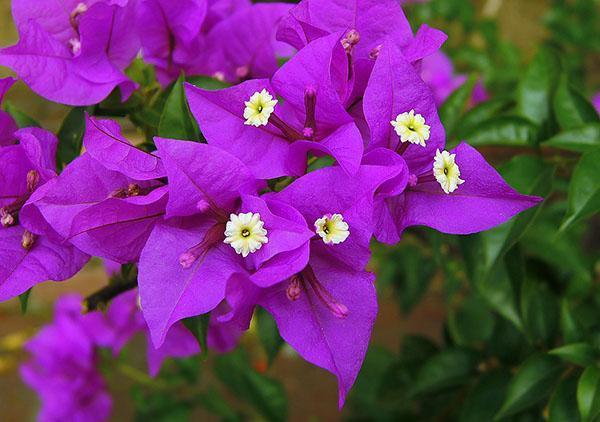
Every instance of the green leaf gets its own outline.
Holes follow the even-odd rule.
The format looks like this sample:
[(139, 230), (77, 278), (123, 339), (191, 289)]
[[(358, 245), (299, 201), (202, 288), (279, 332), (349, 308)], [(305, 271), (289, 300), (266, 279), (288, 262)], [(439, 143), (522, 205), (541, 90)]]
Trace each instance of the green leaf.
[(537, 137), (538, 127), (530, 121), (524, 118), (516, 116), (501, 116), (494, 117), (482, 123), (478, 126), (468, 135), (467, 142), (474, 146), (492, 145), (507, 146), (532, 146), (535, 142)]
[(183, 322), (186, 327), (196, 338), (200, 346), (201, 350), (201, 355), (204, 359), (208, 353), (207, 336), (210, 314), (208, 313), (184, 319)]
[(600, 414), (600, 369), (596, 366), (590, 366), (584, 371), (579, 380), (577, 388), (577, 399), (579, 411), (581, 416), (582, 422), (594, 421)]
[(562, 367), (559, 360), (553, 357), (546, 355), (533, 355), (524, 362), (512, 379), (508, 387), (506, 397), (500, 410), (496, 415), (495, 420), (514, 415), (533, 406), (548, 396), (552, 390), (561, 373)]
[[(540, 158), (532, 156), (522, 155), (516, 157), (500, 169), (501, 173), (509, 184), (523, 194), (534, 195), (544, 197), (548, 196), (552, 189), (554, 168), (545, 165)], [(522, 213), (518, 216), (503, 224), (485, 232), (481, 236), (483, 242), (484, 264), (485, 271), (490, 271), (497, 261), (518, 241), (529, 226), (535, 219), (541, 209), (541, 204)]]
[(521, 293), (521, 311), (523, 324), (528, 337), (535, 343), (541, 342), (548, 345), (554, 337), (557, 330), (559, 318), (559, 308), (558, 299), (548, 290), (547, 286), (530, 278), (526, 278), (522, 286)]
[(221, 81), (217, 79), (204, 76), (190, 76), (186, 78), (187, 82), (197, 87), (208, 90), (218, 90), (226, 88), (230, 85), (225, 82)]
[(268, 312), (262, 308), (259, 308), (255, 314), (257, 325), (258, 335), (266, 352), (269, 364), (271, 364), (277, 355), (284, 342), (280, 335), (276, 324), (274, 320)]
[(492, 334), (494, 327), (494, 317), (487, 305), (478, 295), (472, 293), (458, 310), (450, 310), (448, 318), (448, 326), (450, 334), (455, 344), (462, 346), (476, 345), (485, 342)]
[(59, 141), (57, 156), (58, 167), (62, 168), (80, 155), (82, 149), (83, 137), (85, 130), (85, 107), (74, 107), (66, 116), (57, 134)]
[(19, 298), (20, 306), (22, 314), (24, 314), (27, 312), (28, 304), (32, 288), (30, 288), (25, 292), (19, 295)]
[(160, 120), (158, 128), (158, 136), (166, 138), (200, 141), (200, 133), (196, 122), (190, 111), (185, 95), (184, 84), (185, 80), (182, 74), (175, 83), (166, 101)]
[(579, 342), (583, 340), (585, 332), (583, 328), (573, 313), (570, 308), (569, 302), (564, 298), (561, 303), (561, 313), (560, 322), (561, 330), (564, 341), (570, 343)]
[(440, 108), (439, 111), (440, 118), (448, 134), (452, 134), (456, 126), (459, 121), (461, 116), (466, 108), (477, 79), (475, 75), (471, 75), (465, 83), (457, 89), (448, 97)]
[(557, 356), (566, 361), (582, 366), (587, 366), (594, 365), (598, 359), (598, 352), (593, 347), (586, 343), (573, 343), (550, 350), (548, 353), (552, 355)]
[(497, 115), (510, 104), (507, 100), (500, 98), (494, 98), (477, 105), (467, 112), (460, 120), (460, 124), (455, 129), (455, 137), (459, 139), (469, 139), (471, 132), (475, 129), (482, 123)]
[(443, 350), (425, 362), (418, 372), (415, 385), (412, 391), (413, 395), (419, 394), (432, 393), (446, 388), (464, 384), (467, 380), (470, 374), (475, 370), (476, 362), (476, 356), (472, 351), (465, 349), (455, 348)]
[(403, 312), (407, 315), (420, 300), (426, 292), (435, 270), (434, 266), (430, 264), (430, 260), (424, 256), (421, 250), (414, 245), (403, 245), (393, 251), (392, 255), (386, 264), (388, 268), (382, 276), (389, 277), (394, 286), (397, 299)]
[(570, 86), (566, 74), (562, 74), (554, 99), (554, 110), (556, 118), (561, 128), (565, 130), (573, 129), (584, 126), (589, 123), (596, 123), (600, 122), (600, 118), (594, 107), (585, 97)]
[(551, 103), (554, 91), (560, 76), (561, 63), (553, 49), (542, 46), (528, 67), (519, 84), (517, 91), (517, 111), (520, 116), (524, 117), (537, 124), (541, 125), (551, 117)]
[(283, 421), (287, 420), (287, 401), (283, 387), (279, 382), (265, 376), (259, 374), (250, 367), (246, 356), (243, 350), (239, 349), (231, 353), (219, 356), (215, 363), (215, 372), (218, 378), (238, 397), (246, 401), (251, 405), (268, 421)]
[(577, 128), (564, 131), (547, 140), (542, 143), (543, 146), (551, 147), (580, 152), (587, 152), (595, 150), (600, 146), (600, 123), (592, 123)]
[(548, 407), (548, 422), (578, 422), (580, 419), (578, 410), (576, 397), (577, 381), (576, 377), (570, 377), (561, 381), (557, 387), (550, 400)]
[(41, 127), (41, 125), (35, 120), (16, 108), (11, 102), (7, 101), (5, 103), (5, 108), (6, 110), (16, 122), (19, 128), (32, 127)]
[(401, 350), (400, 357), (403, 361), (418, 362), (422, 362), (428, 359), (436, 353), (438, 352), (439, 348), (435, 343), (426, 337), (415, 335), (407, 335), (402, 337), (401, 342)]
[(507, 387), (511, 378), (509, 372), (503, 369), (497, 369), (487, 373), (483, 374), (475, 386), (471, 389), (462, 406), (459, 420), (462, 422), (474, 422), (491, 421), (503, 402)]
[(596, 213), (600, 210), (600, 179), (598, 176), (598, 163), (600, 163), (600, 148), (593, 151), (588, 152), (583, 155), (574, 170), (569, 187), (568, 202), (568, 209), (560, 230), (563, 231), (568, 229), (578, 221)]

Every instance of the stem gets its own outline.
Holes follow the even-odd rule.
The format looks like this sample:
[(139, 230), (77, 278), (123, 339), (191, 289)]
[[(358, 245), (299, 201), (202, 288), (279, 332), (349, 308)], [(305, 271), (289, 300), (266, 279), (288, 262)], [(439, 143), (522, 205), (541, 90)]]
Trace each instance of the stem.
[(83, 303), (85, 313), (98, 310), (103, 308), (115, 297), (129, 290), (131, 290), (137, 287), (137, 279), (127, 280), (121, 283), (112, 283), (108, 285), (87, 297)]
[(281, 120), (274, 112), (269, 118), (269, 122), (279, 129), (290, 141), (301, 140), (299, 139), (304, 139), (304, 136)]

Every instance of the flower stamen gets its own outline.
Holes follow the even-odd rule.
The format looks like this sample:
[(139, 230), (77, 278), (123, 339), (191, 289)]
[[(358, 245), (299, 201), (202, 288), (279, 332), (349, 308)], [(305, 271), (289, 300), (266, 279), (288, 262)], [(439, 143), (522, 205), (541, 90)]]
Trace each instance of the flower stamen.
[(430, 137), (430, 125), (425, 124), (425, 120), (421, 114), (415, 114), (415, 110), (410, 110), (410, 112), (401, 113), (396, 118), (390, 122), (399, 138), (400, 136), (400, 142), (405, 143), (417, 144), (426, 147), (426, 142)]
[(344, 220), (342, 214), (326, 214), (315, 221), (314, 225), (316, 230), (315, 231), (322, 239), (324, 243), (334, 245), (342, 243), (347, 239), (350, 234), (348, 225)]
[(455, 154), (451, 154), (447, 151), (441, 151), (438, 149), (434, 160), (433, 169), (433, 175), (442, 188), (445, 193), (449, 194), (455, 191), (465, 180), (460, 179), (460, 170), (455, 161)]
[(235, 249), (236, 253), (242, 255), (244, 258), (260, 249), (262, 245), (268, 243), (267, 231), (264, 227), (264, 223), (260, 218), (260, 214), (250, 212), (230, 215), (230, 220), (226, 223), (224, 243), (230, 244)]
[(258, 127), (267, 125), (270, 117), (274, 110), (275, 106), (278, 102), (265, 88), (260, 92), (256, 92), (250, 97), (249, 101), (245, 101), (245, 107), (243, 115), (246, 120), (244, 124)]

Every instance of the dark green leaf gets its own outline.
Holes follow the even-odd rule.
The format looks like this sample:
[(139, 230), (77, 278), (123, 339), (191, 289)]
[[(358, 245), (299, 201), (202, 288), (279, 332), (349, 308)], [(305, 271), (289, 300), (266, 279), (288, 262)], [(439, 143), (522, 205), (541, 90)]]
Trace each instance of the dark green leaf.
[(174, 85), (171, 92), (166, 101), (160, 120), (158, 128), (158, 136), (166, 138), (200, 141), (200, 133), (196, 122), (190, 111), (185, 95), (184, 84), (185, 80), (182, 74)]
[(237, 413), (232, 407), (230, 403), (219, 392), (211, 387), (208, 391), (198, 396), (196, 401), (206, 409), (217, 416), (223, 421), (231, 422), (243, 420), (242, 416)]
[(584, 154), (575, 168), (571, 180), (569, 188), (568, 207), (564, 222), (561, 226), (561, 231), (567, 230), (575, 223), (580, 220), (598, 212), (600, 209), (600, 179), (598, 176), (598, 163), (600, 163), (600, 148)]
[(266, 352), (269, 363), (271, 364), (277, 355), (280, 349), (283, 344), (283, 340), (280, 335), (276, 323), (269, 313), (262, 308), (259, 308), (255, 314), (259, 337)]
[(416, 362), (422, 362), (428, 359), (436, 353), (439, 349), (435, 343), (428, 338), (416, 335), (407, 335), (402, 337), (400, 358), (405, 361)]
[(418, 372), (416, 382), (411, 394), (419, 394), (432, 393), (447, 388), (463, 384), (474, 370), (476, 365), (476, 355), (471, 351), (464, 349), (446, 349), (435, 355), (425, 362)]
[(521, 312), (523, 324), (528, 337), (535, 343), (541, 342), (547, 345), (553, 338), (557, 330), (559, 317), (559, 308), (558, 299), (548, 290), (547, 286), (528, 277), (522, 285), (521, 294)]
[(6, 100), (5, 105), (6, 111), (10, 114), (17, 124), (18, 128), (33, 127), (41, 127), (41, 125), (35, 120), (16, 108), (13, 104)]
[(494, 328), (494, 317), (484, 300), (472, 293), (458, 310), (451, 310), (448, 317), (448, 327), (453, 340), (455, 344), (462, 346), (476, 345), (485, 341), (491, 336)]
[(557, 387), (550, 400), (548, 408), (548, 422), (577, 422), (580, 420), (577, 406), (576, 392), (577, 386), (577, 379), (574, 377), (570, 377), (561, 381)]
[(251, 405), (268, 421), (285, 421), (287, 418), (287, 401), (283, 387), (279, 382), (265, 376), (259, 374), (250, 367), (243, 350), (239, 349), (231, 353), (219, 356), (216, 361), (215, 366), (215, 372), (218, 378), (238, 397), (246, 401)]
[(468, 135), (467, 142), (474, 146), (490, 145), (511, 146), (530, 146), (534, 144), (537, 136), (538, 127), (535, 124), (524, 118), (516, 116), (502, 116), (498, 117), (494, 117), (482, 123), (478, 126)]
[(58, 132), (59, 146), (58, 144), (57, 160), (59, 168), (61, 168), (72, 161), (80, 155), (83, 141), (83, 137), (85, 130), (85, 113), (86, 109), (83, 107), (74, 107), (66, 116)]
[(545, 398), (549, 395), (560, 375), (562, 368), (558, 359), (547, 355), (533, 355), (523, 363), (511, 381), (508, 387), (507, 394), (501, 409), (496, 416), (496, 420), (511, 416), (529, 408)]
[(511, 379), (509, 371), (498, 369), (482, 375), (475, 386), (471, 389), (469, 393), (461, 407), (460, 422), (474, 422), (491, 421), (496, 413), (500, 408), (505, 396), (507, 387)]
[(499, 114), (502, 110), (506, 108), (509, 103), (507, 100), (500, 98), (495, 98), (488, 101), (486, 101), (477, 105), (467, 112), (460, 120), (460, 122), (455, 129), (455, 136), (459, 139), (469, 139), (470, 133), (478, 127), (482, 123)]
[(203, 314), (197, 316), (184, 319), (183, 322), (186, 327), (197, 339), (201, 349), (201, 355), (206, 358), (208, 351), (207, 340), (207, 336), (210, 314)]
[(587, 368), (580, 377), (577, 388), (577, 399), (579, 411), (581, 416), (582, 422), (594, 421), (600, 414), (600, 369), (595, 365)]
[(594, 365), (598, 359), (598, 352), (593, 347), (586, 343), (572, 343), (549, 351), (548, 353), (559, 357), (569, 362), (582, 366), (587, 366)]
[(22, 314), (25, 314), (27, 311), (30, 295), (32, 290), (32, 287), (25, 292), (19, 295), (19, 300)]
[(564, 298), (561, 303), (561, 315), (560, 322), (561, 330), (564, 341), (568, 343), (579, 342), (583, 340), (585, 331), (581, 325), (577, 320), (570, 308), (569, 302)]
[[(548, 196), (552, 189), (552, 185), (554, 169), (545, 165), (541, 159), (531, 156), (522, 155), (516, 157), (500, 170), (507, 182), (521, 193), (544, 197)], [(508, 222), (485, 232), (481, 236), (483, 241), (485, 270), (490, 271), (500, 257), (518, 241), (530, 224), (534, 221), (542, 206), (539, 205), (522, 213)]]
[(553, 94), (560, 76), (560, 61), (553, 49), (546, 47), (542, 47), (538, 52), (529, 66), (519, 84), (517, 92), (517, 110), (520, 115), (539, 125), (541, 125), (550, 118), (551, 110), (551, 102)]
[(600, 124), (596, 123), (592, 123), (584, 126), (562, 132), (542, 143), (543, 146), (545, 146), (580, 152), (588, 152), (600, 148)]
[(468, 80), (448, 97), (440, 108), (439, 111), (440, 118), (448, 134), (452, 134), (463, 113), (471, 96), (473, 89), (477, 79), (475, 75), (471, 75)]
[(566, 130), (578, 128), (590, 123), (598, 123), (600, 119), (595, 109), (585, 97), (570, 86), (566, 74), (562, 74), (554, 99), (554, 111), (557, 120), (562, 129)]

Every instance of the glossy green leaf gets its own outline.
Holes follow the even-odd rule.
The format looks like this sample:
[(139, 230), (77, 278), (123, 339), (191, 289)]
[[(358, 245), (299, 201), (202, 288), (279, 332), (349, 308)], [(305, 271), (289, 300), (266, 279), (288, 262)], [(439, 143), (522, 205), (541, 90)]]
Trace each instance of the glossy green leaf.
[(439, 109), (439, 116), (448, 134), (452, 134), (454, 130), (468, 104), (470, 98), (477, 79), (475, 75), (471, 75), (466, 82), (453, 92), (445, 101)]
[(600, 368), (595, 365), (587, 368), (580, 377), (577, 388), (577, 397), (578, 407), (582, 422), (595, 421), (600, 415)]
[(256, 321), (257, 325), (258, 335), (266, 352), (269, 363), (272, 363), (284, 343), (279, 333), (276, 323), (269, 313), (262, 308), (259, 308), (255, 314)]
[(535, 142), (537, 137), (538, 127), (532, 122), (524, 118), (516, 116), (501, 116), (494, 117), (482, 123), (478, 126), (468, 135), (467, 142), (474, 146), (492, 145), (507, 146), (532, 146)]
[(596, 123), (600, 122), (600, 117), (591, 103), (581, 94), (571, 87), (565, 74), (563, 74), (560, 80), (554, 99), (554, 111), (556, 119), (562, 129), (566, 130), (578, 128), (590, 123)]
[(6, 110), (16, 122), (19, 128), (32, 127), (41, 127), (41, 125), (35, 120), (16, 108), (11, 102), (7, 101), (4, 104)]
[(210, 314), (204, 314), (184, 319), (183, 322), (186, 327), (195, 336), (199, 343), (201, 350), (201, 356), (206, 357), (208, 352), (207, 337)]
[(551, 107), (553, 94), (560, 76), (560, 61), (554, 50), (548, 47), (542, 47), (538, 52), (528, 67), (519, 84), (517, 91), (517, 111), (520, 116), (524, 117), (537, 124), (541, 125), (551, 117)]
[(503, 369), (497, 369), (482, 375), (478, 381), (470, 391), (461, 407), (460, 418), (460, 422), (474, 422), (491, 421), (496, 413), (500, 408), (505, 396), (507, 387), (511, 378), (509, 372)]
[(19, 297), (20, 306), (22, 314), (24, 314), (27, 312), (30, 295), (32, 291), (32, 287), (25, 292), (21, 294), (17, 297)]
[(268, 421), (283, 421), (287, 420), (287, 399), (283, 387), (279, 382), (258, 373), (250, 367), (247, 357), (241, 349), (235, 351), (218, 357), (215, 363), (215, 372), (220, 381), (228, 387), (237, 397), (246, 401), (260, 414)]
[(57, 156), (58, 167), (61, 168), (69, 163), (79, 156), (81, 152), (83, 143), (83, 137), (85, 130), (85, 107), (74, 107), (66, 116), (57, 134), (59, 141)]
[(552, 395), (548, 407), (548, 422), (578, 422), (580, 419), (577, 404), (576, 394), (577, 384), (577, 378), (573, 377), (569, 377), (561, 381)]
[(600, 148), (584, 154), (575, 168), (570, 182), (568, 198), (568, 209), (564, 220), (561, 226), (561, 231), (567, 230), (578, 221), (596, 213), (600, 210), (600, 179), (598, 176), (598, 170), (600, 161)]
[(500, 410), (496, 415), (495, 420), (514, 415), (533, 406), (548, 396), (552, 390), (562, 371), (562, 367), (559, 359), (546, 355), (533, 355), (525, 361), (514, 376), (508, 387), (506, 397)]
[(463, 384), (474, 370), (477, 362), (475, 354), (471, 350), (455, 348), (443, 350), (426, 361), (420, 369), (418, 373), (412, 394), (418, 394), (431, 393), (446, 388)]
[(167, 99), (163, 109), (158, 128), (158, 136), (165, 138), (200, 141), (200, 133), (196, 122), (190, 111), (185, 94), (184, 85), (185, 80), (182, 74), (174, 85)]
[(544, 146), (580, 152), (587, 152), (595, 150), (600, 147), (600, 123), (591, 123), (584, 126), (564, 131), (545, 141), (541, 144)]
[(572, 343), (574, 344), (569, 344), (550, 350), (548, 353), (552, 355), (557, 356), (566, 361), (582, 366), (588, 366), (593, 365), (598, 361), (599, 355), (597, 350), (587, 343)]

